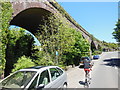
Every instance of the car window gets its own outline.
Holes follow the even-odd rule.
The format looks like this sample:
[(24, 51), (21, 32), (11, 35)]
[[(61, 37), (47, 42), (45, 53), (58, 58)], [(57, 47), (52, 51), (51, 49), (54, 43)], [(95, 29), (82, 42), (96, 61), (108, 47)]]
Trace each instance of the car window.
[(59, 77), (60, 75), (60, 74), (56, 68), (50, 68), (51, 79), (52, 81)]
[(15, 87), (13, 88), (19, 88), (23, 87), (24, 88), (29, 82), (33, 77), (34, 76), (36, 72), (30, 71), (20, 71), (12, 75), (3, 81), (2, 84), (3, 87), (11, 88)]
[(33, 81), (29, 88), (29, 90), (34, 90), (37, 84), (38, 76), (40, 75), (37, 75), (37, 76)]
[(50, 78), (49, 75), (48, 70), (46, 70), (42, 72), (39, 79), (38, 85), (42, 84), (46, 85), (50, 82)]
[(57, 68), (57, 69), (61, 76), (63, 73), (63, 71), (59, 68)]

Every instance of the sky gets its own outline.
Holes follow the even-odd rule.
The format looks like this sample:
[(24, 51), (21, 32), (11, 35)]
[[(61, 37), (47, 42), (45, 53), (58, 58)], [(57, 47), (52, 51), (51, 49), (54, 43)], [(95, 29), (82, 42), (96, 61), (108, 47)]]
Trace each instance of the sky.
[[(30, 32), (24, 29), (26, 33), (27, 35), (27, 33), (33, 36), (35, 43), (34, 44), (38, 46), (40, 46), (41, 45), (37, 38)], [(13, 25), (12, 24), (9, 28), (11, 31), (13, 28), (17, 28), (17, 30), (20, 30), (20, 27)]]
[(86, 0), (56, 0), (65, 10), (66, 11), (67, 11), (70, 16), (77, 22), (88, 32), (101, 41), (112, 42), (110, 43), (115, 42), (117, 41), (114, 39), (113, 38), (112, 32), (115, 30), (113, 30), (115, 27), (116, 22), (117, 24), (118, 14), (118, 3), (117, 1), (119, 0), (105, 0), (101, 2), (96, 2), (101, 0), (89, 0), (89, 2)]
[[(55, 0), (58, 2), (119, 2), (120, 0)], [(45, 1), (46, 0), (44, 0), (44, 1)]]
[(103, 40), (107, 42), (117, 42), (115, 41), (117, 40), (113, 39), (112, 32), (115, 30), (113, 30), (115, 27), (116, 22), (117, 24), (118, 16), (118, 2), (74, 2), (75, 0), (71, 2), (69, 2), (70, 0), (67, 2), (62, 2), (59, 0), (57, 0), (58, 2), (73, 19), (77, 22), (87, 31), (95, 37), (100, 40), (103, 41)]
[(120, 1), (118, 4), (118, 17), (120, 20)]

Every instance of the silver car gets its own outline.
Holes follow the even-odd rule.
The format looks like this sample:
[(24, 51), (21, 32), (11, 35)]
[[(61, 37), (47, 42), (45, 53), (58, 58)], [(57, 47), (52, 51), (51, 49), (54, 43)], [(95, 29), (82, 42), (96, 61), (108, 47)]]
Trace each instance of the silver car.
[(28, 90), (34, 89), (49, 88), (63, 88), (67, 86), (67, 76), (64, 70), (63, 71), (60, 67), (56, 66), (35, 66), (37, 67), (32, 67), (24, 69), (22, 69), (10, 75), (1, 81), (0, 82), (0, 88), (21, 88), (25, 90), (30, 89)]

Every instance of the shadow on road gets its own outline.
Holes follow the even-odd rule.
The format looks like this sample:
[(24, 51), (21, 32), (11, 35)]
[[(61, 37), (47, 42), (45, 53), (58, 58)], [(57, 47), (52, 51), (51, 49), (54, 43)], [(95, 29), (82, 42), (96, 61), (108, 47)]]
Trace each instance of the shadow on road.
[(79, 68), (84, 68), (84, 65), (80, 65)]
[(111, 59), (107, 59), (102, 61), (107, 62), (107, 63), (103, 65), (105, 65), (115, 67), (115, 66), (119, 68), (120, 68), (120, 58), (113, 58)]
[(85, 82), (81, 81), (79, 81), (79, 84), (84, 85), (85, 85)]

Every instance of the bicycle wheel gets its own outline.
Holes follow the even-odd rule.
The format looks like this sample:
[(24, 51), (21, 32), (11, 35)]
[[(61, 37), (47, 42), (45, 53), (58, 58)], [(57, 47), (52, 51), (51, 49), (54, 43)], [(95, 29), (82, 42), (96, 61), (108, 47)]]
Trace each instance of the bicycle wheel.
[(85, 76), (85, 83), (84, 88), (89, 88), (90, 80), (90, 76), (88, 72)]
[(85, 81), (84, 88), (88, 88), (89, 87), (88, 78), (86, 77)]
[(91, 81), (90, 74), (88, 72), (87, 79), (89, 81), (87, 81), (90, 85)]
[[(84, 88), (88, 88), (89, 86), (88, 82), (85, 82)], [(86, 81), (87, 81), (87, 80), (86, 79)]]

